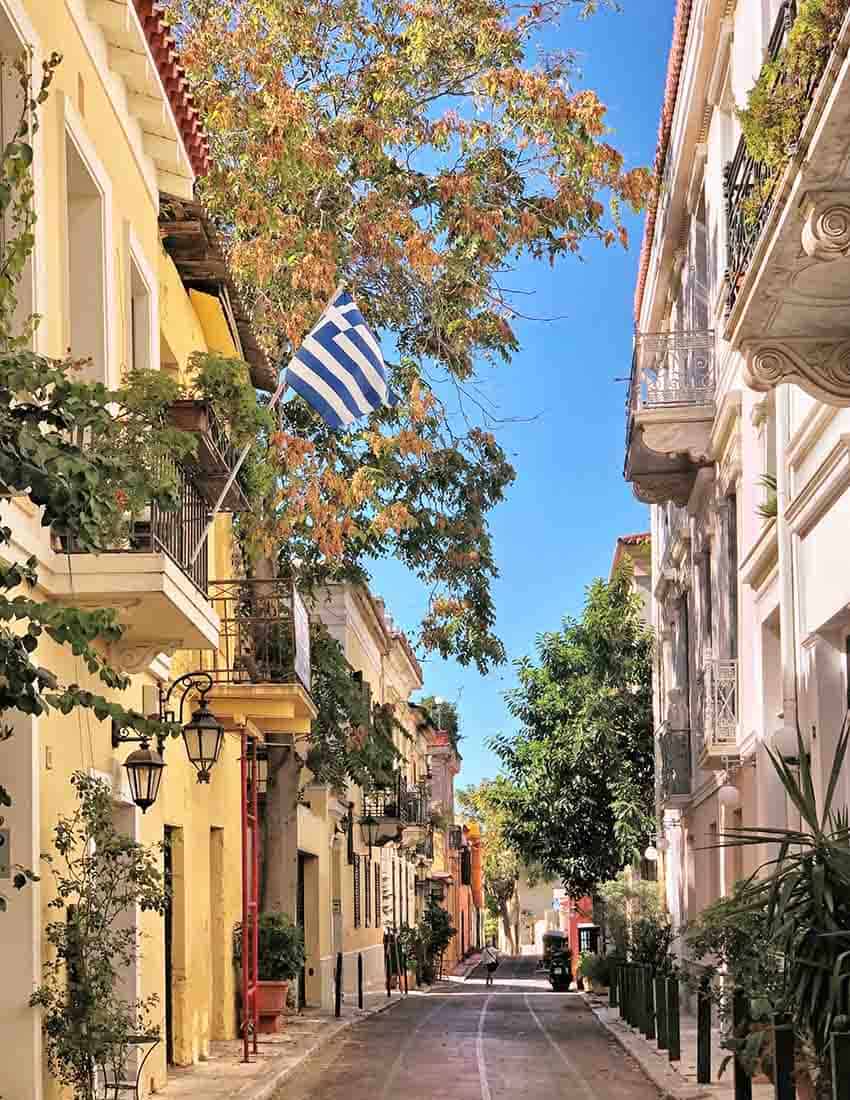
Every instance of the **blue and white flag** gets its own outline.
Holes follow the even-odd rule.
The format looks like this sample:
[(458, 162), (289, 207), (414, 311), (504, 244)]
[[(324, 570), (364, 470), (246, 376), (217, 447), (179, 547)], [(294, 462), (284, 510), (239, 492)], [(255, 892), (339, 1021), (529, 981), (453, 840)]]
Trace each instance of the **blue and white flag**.
[(396, 405), (398, 398), (389, 387), (386, 368), (379, 344), (365, 322), (354, 300), (347, 291), (338, 290), (290, 362), (286, 374), (286, 383), (315, 409), (332, 428), (342, 428), (383, 405)]

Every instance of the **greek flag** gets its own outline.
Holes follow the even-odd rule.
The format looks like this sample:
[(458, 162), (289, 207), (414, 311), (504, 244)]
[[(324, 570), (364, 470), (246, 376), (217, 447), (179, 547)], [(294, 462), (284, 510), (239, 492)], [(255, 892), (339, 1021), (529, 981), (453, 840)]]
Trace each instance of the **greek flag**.
[(330, 426), (338, 429), (384, 405), (395, 405), (398, 399), (388, 385), (386, 368), (378, 342), (366, 324), (354, 300), (347, 291), (339, 289), (290, 362), (286, 374), (286, 383), (315, 409)]

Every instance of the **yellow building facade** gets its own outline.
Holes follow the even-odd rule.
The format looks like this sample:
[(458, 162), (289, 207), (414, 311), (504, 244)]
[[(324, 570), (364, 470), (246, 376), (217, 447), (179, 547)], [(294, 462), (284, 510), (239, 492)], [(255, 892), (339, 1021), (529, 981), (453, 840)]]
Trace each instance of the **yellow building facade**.
[[(56, 820), (76, 807), (69, 777), (77, 769), (102, 778), (112, 791), (114, 825), (143, 844), (166, 844), (164, 867), (173, 896), (166, 915), (129, 915), (142, 933), (140, 958), (122, 977), (124, 997), (158, 996), (154, 1017), (164, 1038), (145, 1065), (144, 1096), (165, 1084), (169, 1063), (185, 1066), (207, 1056), (211, 1042), (238, 1034), (236, 975), (232, 959), (233, 926), (241, 917), (241, 818), (240, 751), (242, 733), (289, 738), (308, 733), (315, 707), (301, 684), (252, 682), (233, 674), (233, 607), (231, 518), (221, 513), (193, 562), (192, 551), (202, 537), (211, 500), (189, 469), (181, 471), (181, 509), (168, 529), (148, 514), (143, 539), (99, 555), (66, 553), (43, 528), (25, 497), (1, 502), (0, 517), (13, 531), (11, 556), (38, 558), (39, 598), (119, 610), (126, 634), (107, 654), (113, 664), (131, 675), (131, 687), (113, 699), (148, 714), (156, 713), (158, 696), (186, 671), (215, 669), (210, 705), (227, 732), (209, 784), (200, 784), (181, 741), (168, 742), (160, 797), (144, 815), (132, 802), (123, 763), (133, 745), (113, 746), (112, 729), (87, 713), (8, 716), (15, 735), (0, 745), (0, 773), (15, 802), (4, 814), (14, 862), (38, 869), (41, 852), (51, 850)], [(0, 0), (0, 50), (6, 58), (29, 50), (37, 79), (42, 60), (58, 49), (63, 54), (35, 141), (36, 245), (22, 282), (21, 311), (42, 315), (34, 337), (34, 350), (59, 359), (71, 348), (87, 377), (115, 387), (130, 367), (167, 370), (181, 379), (195, 350), (250, 357), (247, 331), (228, 296), (227, 282), (211, 264), (200, 289), (169, 244), (175, 199), (190, 202), (195, 175), (205, 169), (207, 154), (194, 112), (175, 73), (165, 30), (148, 0)], [(50, 874), (10, 899), (0, 935), (0, 1037), (15, 1056), (0, 1063), (0, 1094), (7, 1100), (54, 1100), (62, 1091), (44, 1071), (39, 1011), (28, 1006), (47, 954), (42, 929), (56, 914)], [(37, 658), (63, 681), (109, 695), (68, 650), (46, 641)], [(3, 118), (14, 117), (17, 93), (13, 79), (3, 79)], [(195, 701), (186, 699), (185, 722)], [(251, 368), (268, 368), (255, 356)]]

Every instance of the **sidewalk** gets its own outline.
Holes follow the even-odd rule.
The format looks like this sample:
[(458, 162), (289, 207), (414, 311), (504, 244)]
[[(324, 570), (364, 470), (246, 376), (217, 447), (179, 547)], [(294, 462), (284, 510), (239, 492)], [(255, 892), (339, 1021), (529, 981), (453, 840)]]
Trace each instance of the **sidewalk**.
[(457, 964), (451, 972), (451, 977), (456, 979), (458, 978), (465, 981), (476, 968), (480, 965), (482, 956), (479, 951)]
[[(608, 999), (592, 995), (585, 995), (585, 1001), (602, 1024), (638, 1063), (645, 1074), (670, 1100), (694, 1100), (701, 1097), (728, 1100), (734, 1096), (732, 1064), (728, 1064), (721, 1078), (719, 1074), (720, 1068), (728, 1053), (720, 1048), (720, 1032), (713, 1028), (711, 1064), (712, 1080), (711, 1085), (698, 1085), (696, 1079), (697, 1039), (696, 1017), (682, 1012), (680, 1023), (681, 1062), (670, 1063), (666, 1051), (659, 1050), (655, 1041), (648, 1041), (637, 1031), (621, 1020), (618, 1009), (608, 1008)], [(753, 1082), (753, 1100), (773, 1100), (774, 1090), (772, 1085)]]
[(389, 999), (384, 991), (372, 990), (365, 994), (363, 1011), (356, 1008), (356, 997), (349, 997), (349, 1003), (343, 1005), (341, 1017), (337, 1020), (332, 1013), (309, 1009), (302, 1015), (288, 1015), (282, 1033), (259, 1036), (259, 1050), (248, 1065), (242, 1062), (242, 1040), (212, 1042), (209, 1059), (189, 1067), (170, 1067), (168, 1084), (155, 1095), (171, 1100), (190, 1097), (194, 1100), (222, 1100), (237, 1097), (241, 1100), (268, 1100), (303, 1061), (359, 1021), (396, 1005), (403, 999), (403, 995), (394, 991)]

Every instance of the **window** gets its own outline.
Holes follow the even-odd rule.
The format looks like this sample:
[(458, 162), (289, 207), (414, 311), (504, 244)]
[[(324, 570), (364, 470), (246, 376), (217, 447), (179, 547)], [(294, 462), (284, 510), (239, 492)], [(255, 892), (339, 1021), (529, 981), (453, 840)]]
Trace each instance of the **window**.
[(353, 865), (353, 900), (354, 928), (361, 928), (361, 858), (355, 855)]
[(375, 924), (376, 928), (381, 926), (383, 922), (382, 903), (381, 866), (378, 862), (374, 867), (375, 912)]
[(393, 928), (398, 928), (397, 892), (397, 873), (394, 859), (391, 864), (392, 884), (392, 922)]
[(355, 865), (354, 833), (354, 821), (353, 812), (349, 811), (347, 826), (347, 861), (349, 865)]
[(738, 557), (737, 534), (737, 499), (735, 494), (731, 494), (728, 498), (728, 517), (729, 529), (728, 533), (729, 577), (729, 656), (734, 659), (738, 657)]
[(68, 285), (67, 306), (68, 310), (70, 345), (73, 356), (86, 361), (82, 373), (87, 380), (107, 383), (105, 264), (105, 237), (104, 196), (96, 180), (89, 170), (74, 140), (67, 134), (66, 143)]
[(365, 875), (364, 893), (365, 905), (365, 927), (369, 928), (371, 924), (372, 892), (372, 863), (370, 857), (364, 857)]
[(152, 310), (151, 291), (139, 264), (130, 251), (128, 351), (128, 360), (132, 369), (146, 369), (154, 366), (152, 359)]

